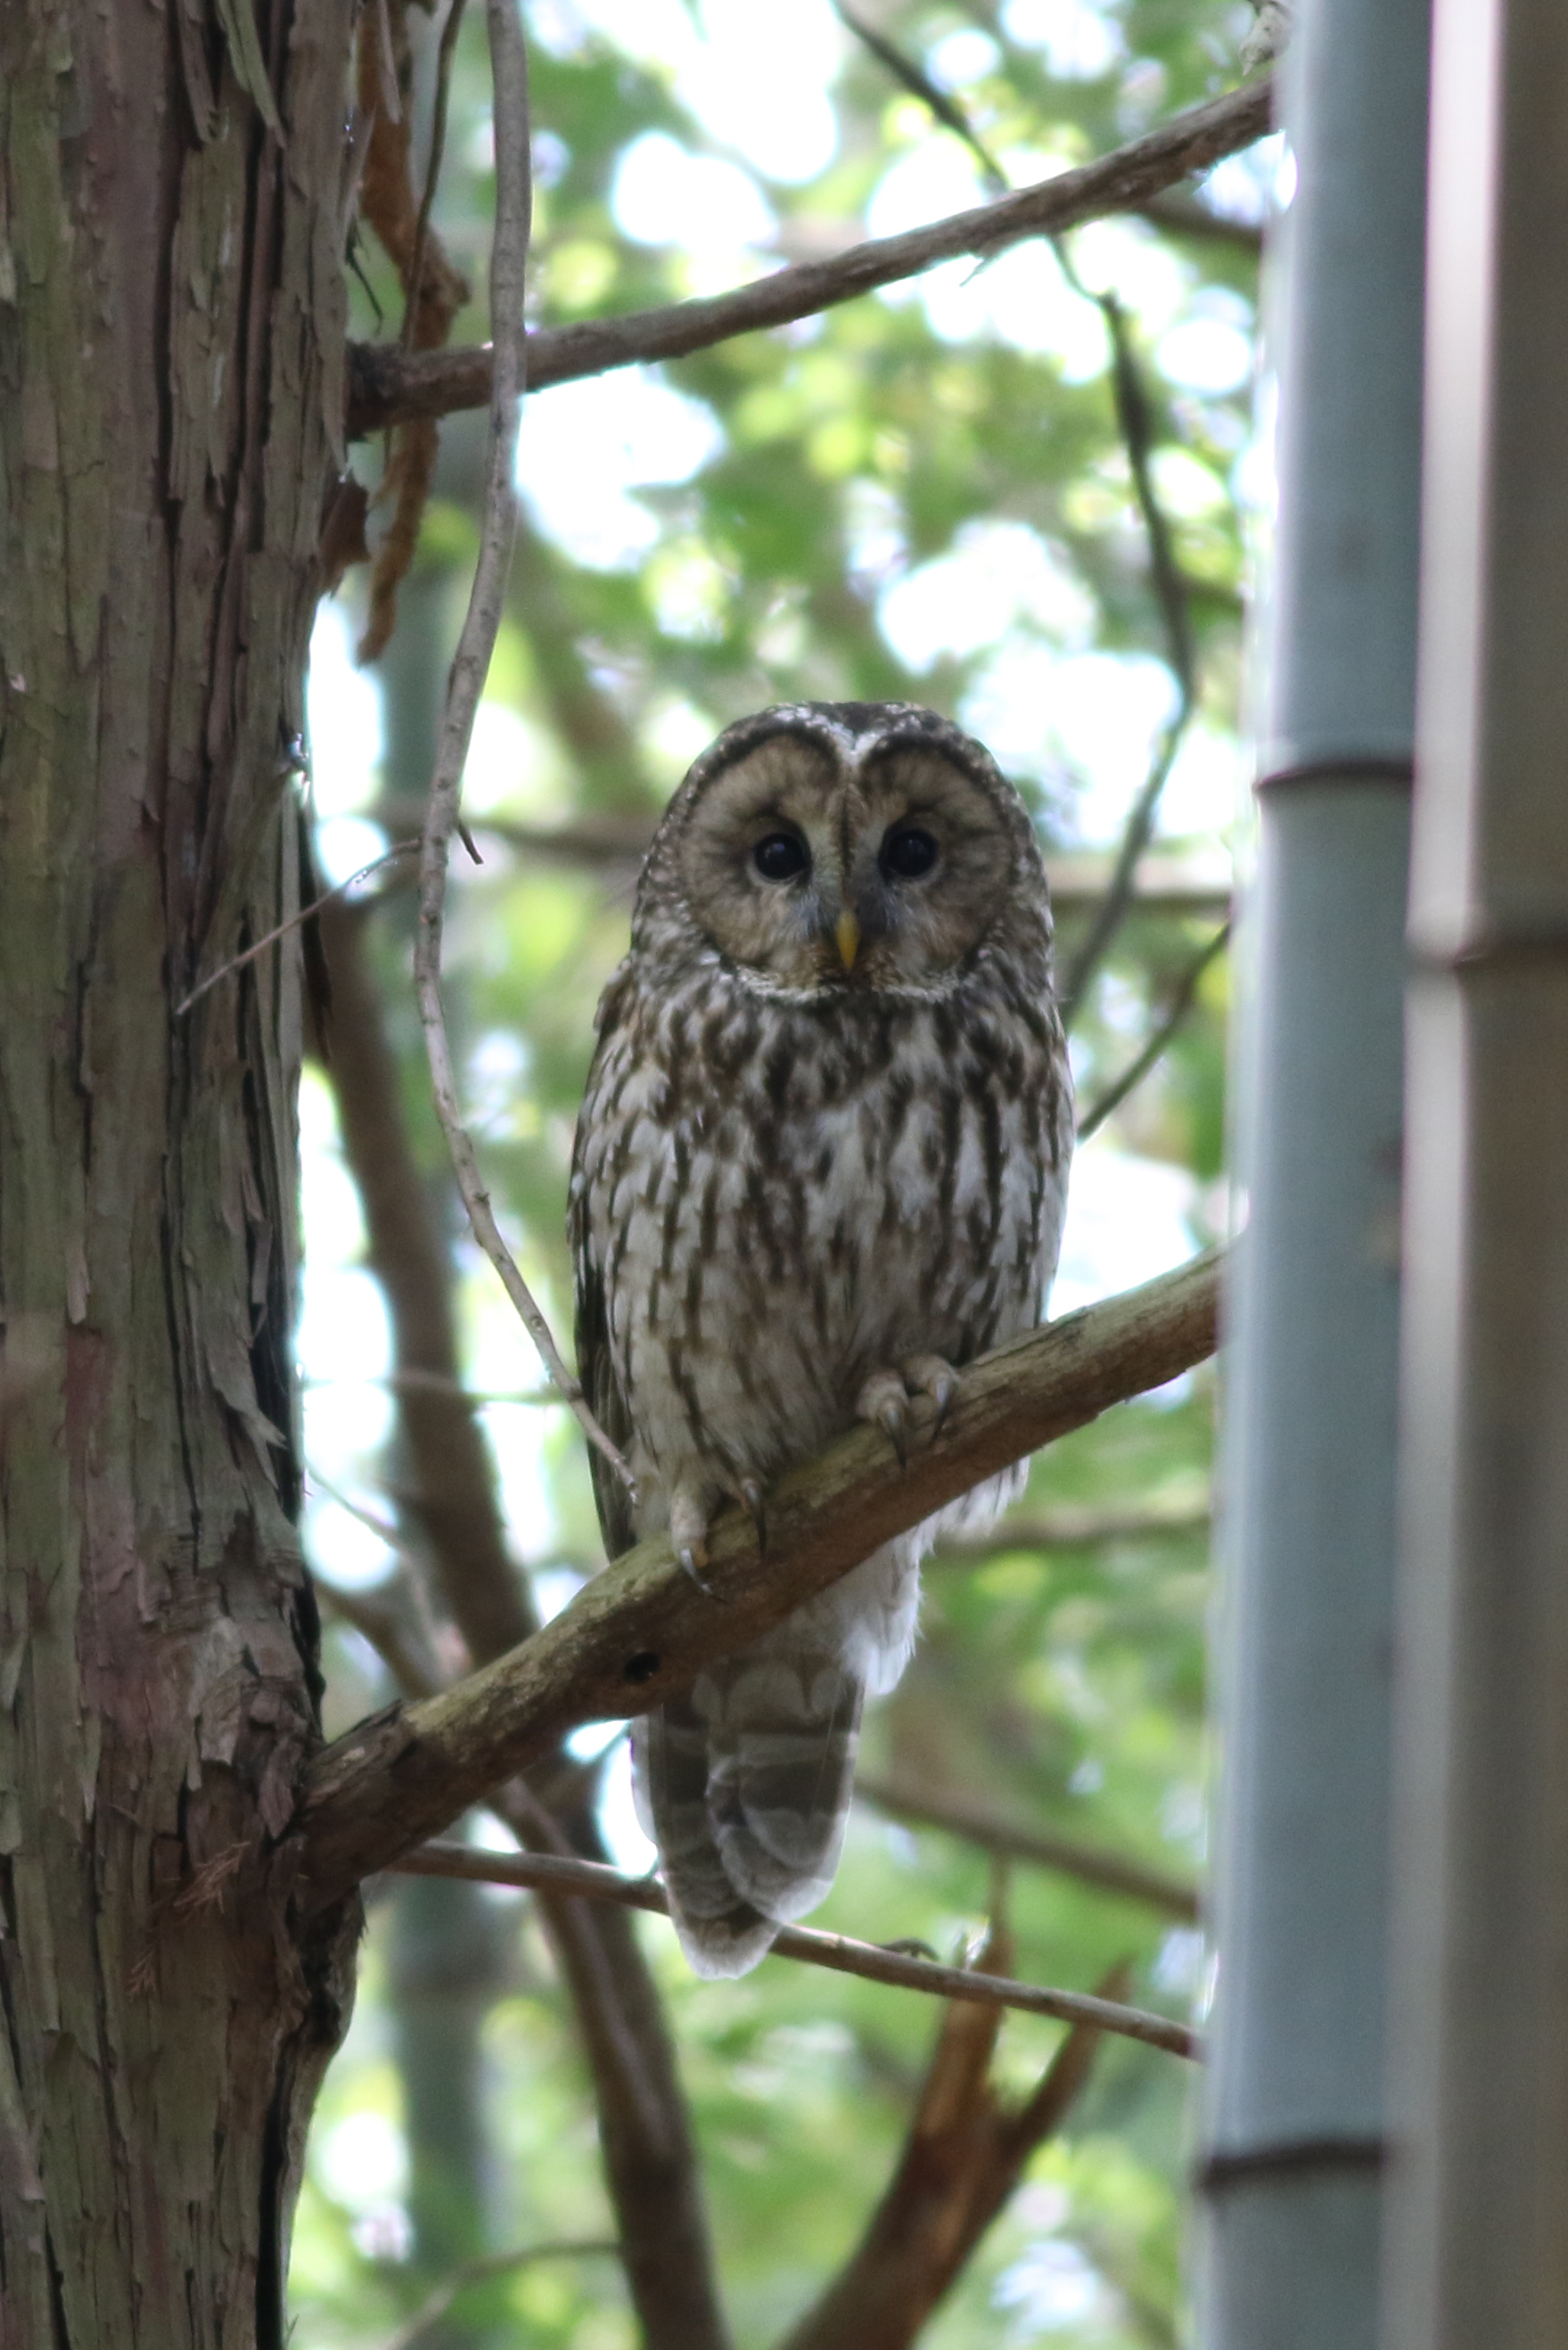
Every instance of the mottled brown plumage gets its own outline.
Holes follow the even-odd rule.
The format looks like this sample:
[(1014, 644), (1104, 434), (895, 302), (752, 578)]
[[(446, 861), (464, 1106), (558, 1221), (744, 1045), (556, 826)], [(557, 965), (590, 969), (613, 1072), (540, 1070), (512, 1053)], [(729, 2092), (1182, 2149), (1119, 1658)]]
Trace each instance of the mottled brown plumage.
[[(731, 728), (695, 764), (661, 823), (641, 877), (629, 954), (607, 988), (576, 1144), (572, 1195), (579, 1365), (595, 1411), (634, 1463), (640, 1496), (635, 1521), (621, 1486), (593, 1461), (608, 1553), (660, 1526), (700, 1575), (708, 1520), (729, 1499), (755, 1509), (767, 1482), (860, 1418), (878, 1420), (899, 1444), (908, 1394), (950, 1396), (955, 1367), (1039, 1320), (1057, 1251), (1072, 1136), (1071, 1087), (1052, 991), (1048, 892), (1027, 812), (983, 749), (934, 713), (901, 705), (805, 704), (769, 711)], [(758, 1645), (703, 1674), (690, 1695), (638, 1726), (639, 1796), (659, 1846), (681, 1941), (699, 1972), (737, 1974), (757, 1961), (781, 1923), (816, 1905), (833, 1880), (847, 1807), (863, 1697), (896, 1681), (915, 1635), (919, 1558), (931, 1527), (885, 1547)]]

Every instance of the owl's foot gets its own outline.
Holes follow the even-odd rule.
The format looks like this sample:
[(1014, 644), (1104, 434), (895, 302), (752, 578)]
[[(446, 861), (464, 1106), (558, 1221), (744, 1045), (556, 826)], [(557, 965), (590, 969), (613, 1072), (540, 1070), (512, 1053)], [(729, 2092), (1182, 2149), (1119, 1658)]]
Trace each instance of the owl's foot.
[(902, 1466), (907, 1464), (909, 1398), (923, 1393), (936, 1405), (936, 1416), (931, 1433), (933, 1441), (942, 1427), (958, 1388), (957, 1377), (944, 1359), (932, 1354), (908, 1357), (898, 1368), (876, 1371), (866, 1380), (856, 1401), (857, 1417), (884, 1429)]

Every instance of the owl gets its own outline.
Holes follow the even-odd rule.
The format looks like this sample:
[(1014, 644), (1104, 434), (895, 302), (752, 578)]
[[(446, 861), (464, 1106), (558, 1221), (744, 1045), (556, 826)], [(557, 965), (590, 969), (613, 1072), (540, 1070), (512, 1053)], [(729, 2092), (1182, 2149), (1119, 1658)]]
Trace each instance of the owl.
[[(729, 1502), (761, 1514), (767, 1483), (861, 1419), (876, 1423), (903, 1456), (910, 1396), (961, 1410), (962, 1365), (1039, 1321), (1055, 1264), (1072, 1143), (1072, 1083), (1053, 992), (1049, 894), (1028, 813), (987, 752), (934, 712), (904, 704), (796, 703), (732, 724), (696, 763), (662, 818), (640, 877), (628, 954), (606, 988), (574, 1155), (571, 1203), (580, 1373), (594, 1411), (635, 1469), (638, 1503), (594, 1455), (597, 1502), (610, 1557), (659, 1529), (700, 1581), (710, 1520)], [(843, 1840), (863, 1702), (898, 1680), (916, 1635), (919, 1559), (939, 1521), (885, 1545), (762, 1640), (704, 1671), (690, 1693), (649, 1715), (632, 1733), (639, 1811), (660, 1851), (672, 1916), (690, 1962), (703, 1976), (740, 1975), (830, 1888)]]

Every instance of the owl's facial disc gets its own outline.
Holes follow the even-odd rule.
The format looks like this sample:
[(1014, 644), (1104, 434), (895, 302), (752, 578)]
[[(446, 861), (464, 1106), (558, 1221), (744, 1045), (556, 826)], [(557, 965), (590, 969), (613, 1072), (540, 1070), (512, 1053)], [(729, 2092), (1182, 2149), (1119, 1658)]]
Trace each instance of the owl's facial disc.
[(1012, 848), (1000, 812), (977, 779), (929, 743), (892, 741), (848, 773), (831, 745), (801, 733), (780, 732), (716, 775), (691, 811), (679, 855), (688, 905), (696, 921), (726, 957), (765, 984), (818, 993), (940, 986), (952, 979), (991, 927), (1011, 885)]

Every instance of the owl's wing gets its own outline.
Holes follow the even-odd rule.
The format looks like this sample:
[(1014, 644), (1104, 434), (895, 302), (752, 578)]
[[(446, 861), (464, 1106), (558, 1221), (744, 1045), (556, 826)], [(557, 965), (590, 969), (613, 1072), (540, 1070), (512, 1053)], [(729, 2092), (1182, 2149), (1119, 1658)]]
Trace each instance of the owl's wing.
[[(598, 1108), (607, 1055), (630, 1007), (634, 983), (629, 959), (610, 977), (597, 1011), (598, 1043), (587, 1079), (576, 1141), (568, 1231), (573, 1258), (576, 1298), (575, 1346), (578, 1376), (594, 1419), (624, 1456), (633, 1438), (629, 1409), (615, 1376), (604, 1273), (610, 1234), (593, 1229), (590, 1172), (596, 1149), (603, 1149), (605, 1137)], [(588, 1458), (597, 1509), (607, 1555), (613, 1561), (637, 1540), (630, 1499), (622, 1482), (597, 1449), (589, 1445)]]
[[(576, 1265), (576, 1346), (578, 1374), (590, 1409), (603, 1431), (624, 1455), (628, 1451), (632, 1433), (630, 1416), (613, 1371), (604, 1282), (587, 1234), (574, 1233)], [(625, 1485), (597, 1447), (588, 1446), (588, 1460), (597, 1509), (607, 1558), (613, 1560), (632, 1546), (636, 1539), (630, 1499)]]

